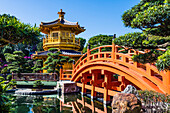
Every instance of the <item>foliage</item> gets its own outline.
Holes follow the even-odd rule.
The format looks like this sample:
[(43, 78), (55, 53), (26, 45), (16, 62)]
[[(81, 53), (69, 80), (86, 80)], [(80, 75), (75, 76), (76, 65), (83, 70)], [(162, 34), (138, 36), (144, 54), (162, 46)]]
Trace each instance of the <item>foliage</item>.
[(42, 68), (45, 69), (46, 69), (48, 73), (57, 73), (55, 74), (59, 75), (60, 66), (61, 68), (64, 62), (69, 62), (67, 61), (71, 62), (74, 61), (67, 56), (61, 56), (61, 52), (59, 51), (57, 51), (59, 50), (55, 48), (51, 48), (48, 50), (49, 52), (47, 55), (48, 57), (44, 63), (46, 65)]
[(149, 49), (155, 49), (159, 47), (163, 44), (170, 41), (170, 37), (162, 37), (158, 36), (160, 37), (156, 36), (158, 37), (154, 36), (147, 36), (144, 34), (139, 32), (135, 32), (133, 33), (129, 33), (122, 36), (120, 36), (114, 40), (114, 43), (120, 45), (131, 48), (140, 50)]
[(170, 49), (169, 49), (165, 52), (166, 53), (158, 57), (158, 59), (156, 63), (156, 65), (159, 71), (160, 70), (170, 70)]
[(37, 51), (44, 51), (43, 47), (43, 43), (41, 39), (40, 41), (37, 45)]
[(5, 57), (7, 62), (9, 63), (7, 67), (8, 71), (9, 69), (11, 74), (12, 72), (15, 73), (25, 73), (32, 72), (31, 67), (27, 61), (28, 60), (23, 57), (25, 56), (24, 53), (21, 51), (14, 51), (13, 54), (7, 53), (5, 53)]
[(122, 19), (125, 26), (128, 27), (141, 29), (143, 31), (148, 34), (156, 35), (161, 36), (169, 36), (170, 34), (170, 29), (169, 25), (170, 19), (168, 12), (168, 11), (170, 8), (166, 2), (168, 1), (162, 0), (141, 0), (140, 3), (139, 3), (130, 9), (124, 12), (123, 16), (122, 14)]
[(38, 87), (39, 88), (43, 86), (44, 86), (44, 85), (41, 80), (38, 80), (34, 81), (34, 83), (33, 87)]
[(43, 65), (43, 61), (39, 59), (37, 60), (36, 61), (33, 68), (31, 69), (33, 69), (33, 73), (36, 73), (42, 71), (43, 69), (42, 70)]
[[(101, 35), (94, 36), (92, 37), (88, 40), (88, 44), (90, 44), (90, 49), (92, 49), (99, 46), (106, 45), (111, 45), (112, 43), (113, 36), (103, 35), (99, 34)], [(83, 53), (87, 52), (87, 44), (86, 46), (83, 50)]]
[(167, 52), (162, 52), (155, 49), (160, 48), (168, 49), (166, 50), (169, 51), (170, 41), (170, 29), (169, 24), (170, 20), (168, 12), (168, 9), (170, 9), (167, 4), (167, 1), (163, 0), (141, 0), (140, 3), (139, 3), (130, 9), (124, 12), (123, 16), (122, 14), (122, 19), (125, 26), (128, 27), (140, 29), (142, 30), (142, 33), (129, 33), (119, 37), (114, 40), (114, 43), (120, 46), (124, 47), (128, 47), (129, 49), (144, 50), (145, 50), (149, 49), (148, 53), (144, 54), (141, 54), (133, 56), (133, 60), (142, 63), (150, 63), (157, 62), (157, 68), (160, 70), (169, 70), (170, 65), (169, 64), (170, 60), (168, 55)]
[(5, 46), (2, 51), (2, 53), (13, 53), (14, 50), (15, 49), (10, 46)]
[(12, 80), (12, 75), (10, 74), (8, 75), (7, 75), (6, 79), (10, 81)]
[(5, 91), (12, 89), (12, 86), (16, 85), (16, 84), (15, 80), (10, 81), (12, 82), (6, 83), (8, 81), (4, 81), (6, 80), (2, 77), (0, 77), (0, 111), (3, 113), (5, 113), (10, 112), (10, 108), (12, 104), (11, 102), (13, 101), (13, 98), (5, 93), (7, 92)]
[(39, 38), (37, 38), (40, 34), (39, 28), (35, 26), (33, 28), (31, 25), (27, 24), (25, 24), (19, 21), (16, 17), (5, 14), (1, 15), (0, 16), (0, 47), (1, 47), (8, 44), (9, 43), (13, 44), (17, 44), (18, 42), (22, 42), (29, 43), (33, 41), (35, 41)]
[(139, 96), (138, 94), (138, 96), (144, 104), (144, 107), (147, 108), (156, 109), (157, 112), (170, 112), (167, 110), (170, 110), (170, 95), (167, 95), (152, 91), (144, 90), (145, 91), (139, 90), (138, 91)]
[(80, 47), (79, 51), (82, 51), (86, 42), (86, 39), (84, 39), (80, 37), (79, 36), (80, 40)]

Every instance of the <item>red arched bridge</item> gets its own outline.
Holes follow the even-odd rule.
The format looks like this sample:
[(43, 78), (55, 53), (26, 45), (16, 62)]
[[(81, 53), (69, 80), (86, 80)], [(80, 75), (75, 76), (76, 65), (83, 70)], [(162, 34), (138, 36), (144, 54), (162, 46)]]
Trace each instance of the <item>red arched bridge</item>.
[[(112, 96), (115, 95), (118, 91), (123, 91), (126, 86), (130, 84), (134, 86), (138, 89), (145, 90), (151, 90), (162, 93), (166, 93), (170, 94), (170, 71), (158, 71), (154, 63), (152, 64), (142, 64), (137, 62), (133, 62), (131, 58), (132, 58), (132, 55), (137, 54), (142, 54), (146, 52), (140, 51), (135, 51), (134, 49), (130, 49), (122, 48), (119, 46), (112, 44), (113, 45), (109, 45), (97, 47), (93, 49), (87, 49), (87, 53), (84, 54), (76, 63), (73, 67), (72, 75), (66, 74), (61, 74), (60, 77), (61, 80), (70, 80), (76, 82), (78, 87), (80, 87), (82, 91), (82, 93), (91, 93), (91, 98), (96, 97), (97, 92), (103, 94), (104, 101), (109, 101), (110, 97), (108, 96)], [(64, 69), (62, 73), (64, 73), (65, 70)], [(161, 51), (165, 51), (160, 49), (159, 49)]]

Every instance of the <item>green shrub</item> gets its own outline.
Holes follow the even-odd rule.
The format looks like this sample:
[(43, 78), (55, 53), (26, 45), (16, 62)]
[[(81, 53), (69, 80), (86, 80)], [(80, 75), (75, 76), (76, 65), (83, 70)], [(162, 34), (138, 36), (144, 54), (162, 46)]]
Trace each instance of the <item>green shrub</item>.
[(41, 80), (36, 80), (34, 83), (33, 87), (38, 87), (39, 88), (43, 86), (44, 86), (44, 85)]
[(6, 79), (10, 81), (12, 80), (12, 75), (10, 74), (8, 75), (7, 75)]

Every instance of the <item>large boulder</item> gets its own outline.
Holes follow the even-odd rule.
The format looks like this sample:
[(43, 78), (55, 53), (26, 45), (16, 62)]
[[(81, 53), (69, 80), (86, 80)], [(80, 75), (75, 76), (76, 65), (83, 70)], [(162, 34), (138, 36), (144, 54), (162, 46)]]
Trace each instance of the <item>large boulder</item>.
[(114, 97), (113, 95), (112, 106), (112, 113), (140, 113), (141, 111), (141, 107), (142, 109), (141, 101), (133, 94), (120, 93), (116, 94)]
[(138, 94), (137, 90), (134, 86), (130, 85), (127, 85), (125, 89), (123, 89), (125, 90), (120, 93), (134, 94), (137, 96), (138, 96)]

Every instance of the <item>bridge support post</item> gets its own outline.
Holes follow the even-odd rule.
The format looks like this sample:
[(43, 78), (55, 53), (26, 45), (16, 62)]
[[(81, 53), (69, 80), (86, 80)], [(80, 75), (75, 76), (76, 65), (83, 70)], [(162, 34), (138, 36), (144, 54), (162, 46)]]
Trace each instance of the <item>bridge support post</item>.
[(95, 104), (93, 100), (91, 100), (92, 109), (92, 113), (95, 113)]
[(97, 79), (97, 73), (92, 73), (92, 80), (90, 82), (91, 86), (92, 84), (91, 95), (91, 96), (92, 101), (95, 97), (96, 99), (97, 93), (95, 91), (95, 83)]
[(105, 105), (110, 103), (110, 96), (108, 94), (109, 81), (111, 80), (111, 76), (110, 76), (107, 74), (105, 74), (104, 83), (103, 81), (102, 86), (104, 86), (104, 97), (103, 102)]
[(125, 76), (118, 76), (118, 80), (119, 82), (120, 80), (121, 84), (119, 87), (120, 89), (118, 90), (123, 91), (125, 88)]
[(86, 78), (85, 75), (82, 74), (82, 81), (81, 79), (82, 85), (82, 90), (81, 94), (84, 95), (86, 94), (85, 84), (86, 80), (85, 82)]
[(83, 95), (82, 97), (82, 107), (84, 110), (85, 106), (85, 99)]

